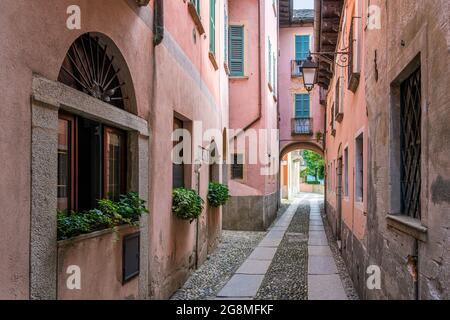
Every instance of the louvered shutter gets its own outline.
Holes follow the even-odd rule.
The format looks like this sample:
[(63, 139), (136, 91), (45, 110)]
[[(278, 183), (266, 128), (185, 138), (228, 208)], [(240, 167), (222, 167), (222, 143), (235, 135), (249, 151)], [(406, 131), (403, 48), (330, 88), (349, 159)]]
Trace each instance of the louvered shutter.
[(298, 118), (309, 118), (310, 116), (310, 103), (309, 94), (296, 94), (295, 97), (295, 117)]
[(229, 30), (230, 36), (229, 35), (230, 40), (229, 51), (230, 49), (229, 58), (229, 62), (230, 74), (233, 76), (244, 76), (244, 37), (243, 30), (244, 32), (243, 26), (230, 26)]
[(209, 47), (210, 52), (214, 54), (215, 56), (215, 9), (216, 1), (214, 0), (210, 0), (210, 49)]
[(309, 38), (310, 39), (309, 35), (301, 35), (295, 37), (296, 60), (306, 60), (309, 54), (310, 44)]

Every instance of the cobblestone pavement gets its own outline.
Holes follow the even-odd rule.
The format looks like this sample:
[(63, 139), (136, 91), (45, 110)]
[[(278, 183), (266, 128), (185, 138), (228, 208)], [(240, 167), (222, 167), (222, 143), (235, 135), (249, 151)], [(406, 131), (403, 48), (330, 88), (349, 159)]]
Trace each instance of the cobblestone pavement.
[(306, 300), (308, 296), (307, 287), (308, 246), (309, 205), (305, 203), (301, 203), (298, 207), (285, 234), (283, 239), (280, 244), (270, 267), (256, 296), (256, 299), (283, 300)]
[(218, 292), (244, 261), (262, 239), (266, 233), (264, 232), (250, 232), (228, 231), (223, 231), (221, 241), (215, 251), (210, 255), (208, 260), (197, 270), (191, 275), (182, 288), (173, 295), (171, 299), (182, 300), (202, 300), (215, 298)]
[[(301, 194), (292, 202), (284, 202), (279, 211), (276, 220), (268, 232), (253, 232), (223, 231), (222, 239), (217, 249), (200, 268), (191, 275), (182, 288), (173, 295), (172, 299), (193, 300), (220, 299), (304, 300), (309, 299), (358, 299), (342, 259), (325, 220), (321, 219), (323, 215), (323, 198), (313, 194)], [(331, 281), (322, 281), (328, 277)]]

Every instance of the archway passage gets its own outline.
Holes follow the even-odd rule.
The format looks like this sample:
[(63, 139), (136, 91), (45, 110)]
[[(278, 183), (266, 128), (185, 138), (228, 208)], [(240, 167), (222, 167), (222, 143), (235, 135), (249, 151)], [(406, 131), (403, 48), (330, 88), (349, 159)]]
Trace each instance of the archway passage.
[(312, 141), (294, 141), (296, 142), (282, 143), (281, 144), (280, 159), (284, 157), (287, 154), (293, 151), (298, 150), (309, 150), (314, 152), (324, 157), (324, 152), (323, 147), (320, 143)]
[(306, 193), (319, 195), (323, 196), (325, 192), (325, 165), (323, 155), (320, 153), (316, 152), (317, 148), (299, 148), (295, 146), (288, 146), (281, 154), (281, 159), (280, 168), (281, 172), (280, 185), (280, 196), (282, 200), (291, 200), (298, 197), (302, 194)]

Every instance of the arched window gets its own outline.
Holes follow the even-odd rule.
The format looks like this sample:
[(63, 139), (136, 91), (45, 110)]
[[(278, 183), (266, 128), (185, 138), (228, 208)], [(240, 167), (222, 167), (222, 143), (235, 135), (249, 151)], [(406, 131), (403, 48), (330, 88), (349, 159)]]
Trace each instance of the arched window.
[(79, 37), (71, 46), (66, 55), (59, 74), (58, 81), (63, 83), (87, 94), (124, 110), (124, 100), (129, 98), (122, 95), (122, 88), (126, 83), (120, 80), (120, 68), (116, 68), (113, 64), (115, 57), (108, 49), (108, 45), (101, 45), (99, 36), (92, 36), (89, 32)]
[[(107, 198), (118, 201), (120, 194), (127, 192), (127, 147), (128, 133), (118, 128), (113, 127), (99, 120), (87, 119), (82, 116), (65, 112), (59, 112), (58, 148), (58, 210), (86, 210), (96, 207), (98, 199)], [(77, 38), (70, 47), (62, 64), (59, 75), (58, 81), (90, 96), (121, 109), (126, 109), (126, 83), (123, 79), (127, 77), (129, 70), (123, 70), (118, 66), (123, 60), (119, 51), (107, 37), (99, 34), (86, 33)]]

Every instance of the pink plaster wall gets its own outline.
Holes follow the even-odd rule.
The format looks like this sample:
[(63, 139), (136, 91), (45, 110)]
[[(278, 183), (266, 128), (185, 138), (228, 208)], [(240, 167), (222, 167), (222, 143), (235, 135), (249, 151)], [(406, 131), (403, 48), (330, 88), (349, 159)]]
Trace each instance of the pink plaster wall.
[[(183, 1), (165, 1), (165, 39), (155, 50), (156, 62), (156, 93), (151, 120), (153, 141), (150, 152), (153, 156), (151, 167), (152, 182), (150, 196), (152, 206), (150, 220), (150, 285), (152, 296), (159, 298), (167, 298), (183, 283), (196, 264), (197, 255), (199, 266), (206, 258), (209, 244), (220, 235), (221, 221), (221, 210), (215, 211), (212, 216), (208, 216), (208, 208), (206, 204), (198, 223), (179, 220), (172, 214), (172, 164), (170, 156), (172, 149), (171, 136), (174, 116), (181, 118), (189, 126), (194, 121), (200, 121), (204, 130), (215, 128), (221, 133), (223, 128), (228, 127), (227, 119), (228, 105), (228, 81), (224, 66), (223, 34), (224, 26), (223, 12), (226, 1), (216, 1), (216, 57), (219, 69), (215, 70), (208, 56), (209, 48), (209, 1), (202, 1), (201, 14), (206, 34), (200, 37), (193, 20), (188, 13), (187, 4)], [(206, 201), (209, 178), (209, 165), (202, 163), (197, 176), (193, 166), (186, 166), (185, 173), (189, 182), (186, 187), (198, 190), (201, 197)], [(202, 141), (202, 131), (191, 131), (193, 137), (192, 152), (192, 161), (196, 160), (199, 147), (208, 148), (210, 141)], [(192, 33), (197, 33), (194, 41)]]
[[(117, 232), (109, 231), (101, 231), (93, 234), (80, 236), (71, 240), (59, 241), (58, 248), (58, 299), (65, 300), (81, 299), (84, 300), (109, 299), (138, 299), (138, 277), (134, 277), (125, 283), (122, 283), (123, 272), (122, 271), (122, 254), (123, 236), (137, 232), (137, 228), (125, 227), (119, 227)], [(81, 288), (70, 290), (67, 286), (67, 280), (72, 274), (67, 273), (68, 267), (74, 265), (80, 267)]]
[[(326, 166), (333, 162), (337, 162), (339, 149), (340, 145), (343, 156), (344, 150), (348, 146), (349, 164), (349, 176), (348, 180), (349, 192), (349, 197), (343, 197), (342, 206), (342, 217), (344, 222), (347, 226), (355, 235), (360, 240), (364, 239), (366, 225), (367, 203), (367, 186), (368, 140), (368, 132), (367, 128), (368, 122), (365, 95), (364, 57), (365, 52), (361, 49), (361, 71), (360, 82), (356, 94), (347, 89), (348, 80), (347, 73), (347, 69), (336, 68), (335, 76), (330, 84), (330, 90), (328, 94), (327, 119), (331, 119), (331, 107), (334, 100), (334, 92), (336, 76), (344, 76), (345, 80), (344, 99), (344, 117), (341, 123), (336, 122), (336, 135), (334, 138), (330, 133), (329, 123), (327, 123), (327, 135)], [(363, 180), (364, 190), (362, 203), (355, 201), (355, 139), (362, 131), (364, 135), (364, 175)], [(337, 208), (336, 197), (336, 170), (330, 169), (327, 176), (333, 183), (333, 187), (327, 191), (327, 200), (335, 209)], [(347, 42), (351, 19), (355, 1), (351, 0), (347, 2), (345, 42)], [(364, 48), (364, 31), (362, 31), (361, 47)], [(366, 14), (362, 14), (363, 21), (364, 26)]]
[[(38, 73), (52, 80), (57, 79), (61, 64), (70, 45), (80, 34), (91, 31), (104, 33), (113, 40), (122, 53), (128, 65), (134, 84), (139, 117), (147, 118), (150, 108), (152, 64), (151, 59), (153, 34), (150, 28), (138, 15), (145, 17), (150, 13), (150, 8), (132, 9), (133, 1), (83, 0), (64, 0), (48, 2), (43, 0), (25, 1), (5, 0), (0, 2), (0, 41), (1, 45), (0, 62), (1, 67), (0, 84), (2, 91), (2, 110), (0, 118), (0, 178), (0, 214), (2, 221), (0, 236), (0, 299), (25, 299), (29, 297), (29, 248), (30, 220), (30, 171), (31, 125), (30, 102), (32, 74)], [(66, 29), (67, 7), (73, 4), (80, 5), (82, 13), (82, 30), (72, 30)]]
[[(184, 1), (165, 1), (166, 39), (153, 52), (152, 7), (138, 8), (132, 0), (110, 2), (106, 0), (55, 1), (50, 7), (47, 1), (39, 0), (27, 3), (7, 0), (0, 3), (0, 10), (2, 14), (0, 36), (2, 47), (0, 58), (1, 65), (5, 67), (0, 74), (0, 88), (9, 88), (4, 92), (2, 115), (0, 119), (0, 160), (1, 164), (0, 207), (3, 222), (0, 237), (0, 254), (3, 258), (0, 263), (0, 298), (16, 298), (25, 299), (29, 297), (29, 282), (30, 160), (29, 156), (31, 129), (30, 102), (32, 73), (38, 73), (52, 80), (57, 79), (61, 64), (70, 45), (80, 34), (91, 31), (104, 33), (113, 40), (123, 55), (131, 74), (136, 95), (138, 115), (149, 121), (151, 133), (149, 152), (150, 184), (149, 188), (150, 280), (151, 297), (166, 298), (182, 284), (195, 262), (196, 224), (175, 219), (171, 211), (172, 191), (171, 137), (173, 117), (175, 113), (190, 121), (197, 120), (203, 121), (203, 129), (216, 128), (221, 132), (228, 124), (228, 80), (223, 67), (223, 8), (225, 0), (217, 1), (217, 39), (216, 54), (219, 70), (214, 69), (208, 57), (209, 40), (208, 1), (202, 1), (203, 21), (207, 37), (197, 35), (197, 42), (193, 42), (192, 31), (195, 27)], [(220, 232), (221, 211), (207, 220), (207, 205), (199, 222), (199, 264), (207, 257), (208, 235), (216, 238)], [(65, 26), (67, 6), (75, 4), (81, 6), (82, 30), (69, 31)], [(199, 188), (202, 198), (206, 199), (209, 172), (207, 164), (200, 168)], [(196, 187), (193, 168), (188, 168), (190, 187)], [(207, 147), (209, 143), (201, 141), (192, 148)], [(158, 81), (153, 89), (153, 64)], [(178, 47), (176, 54), (167, 48)]]
[[(235, 78), (230, 76), (230, 129), (242, 129), (258, 119), (250, 129), (277, 129), (277, 110), (276, 93), (270, 90), (268, 84), (268, 39), (271, 38), (272, 52), (277, 51), (278, 45), (278, 32), (277, 17), (272, 6), (272, 0), (260, 1), (260, 30), (258, 30), (258, 0), (246, 0), (242, 1), (229, 1), (229, 8), (230, 24), (244, 25), (244, 77)], [(244, 181), (230, 181), (230, 187), (232, 195), (266, 195), (275, 192), (277, 188), (276, 178), (277, 174), (267, 176), (260, 173), (264, 165), (260, 158), (256, 164), (248, 164), (250, 148), (247, 144), (243, 150), (229, 150), (245, 154), (247, 163), (244, 167)], [(268, 137), (263, 137), (259, 141), (266, 146), (264, 161), (268, 161), (270, 153), (272, 160), (278, 156), (278, 146), (270, 146)], [(237, 139), (244, 139), (244, 134)], [(258, 117), (260, 107), (261, 112), (259, 120)], [(261, 87), (259, 84), (261, 75)], [(258, 62), (261, 56), (261, 63)]]
[[(286, 147), (292, 145), (307, 149), (305, 142), (316, 144), (316, 132), (323, 132), (324, 116), (324, 109), (319, 102), (319, 89), (317, 85), (311, 93), (310, 102), (310, 115), (313, 120), (313, 136), (297, 135), (292, 135), (292, 119), (295, 115), (295, 93), (307, 93), (303, 85), (302, 78), (291, 78), (291, 61), (295, 59), (295, 35), (310, 35), (310, 48), (312, 52), (314, 47), (313, 25), (300, 26), (284, 28), (280, 28), (280, 47), (279, 70), (279, 86), (280, 90), (279, 95), (280, 125), (280, 142), (282, 150)], [(320, 148), (319, 144), (317, 147)]]

